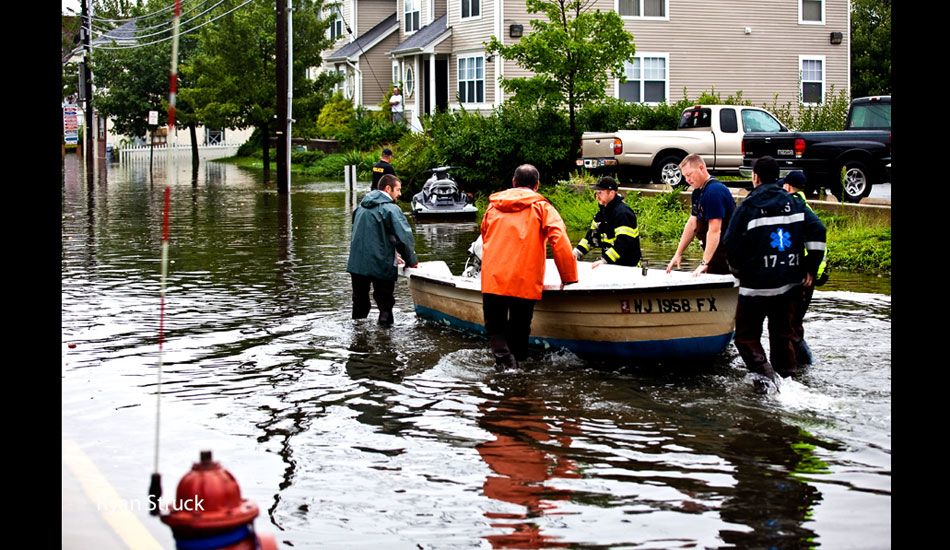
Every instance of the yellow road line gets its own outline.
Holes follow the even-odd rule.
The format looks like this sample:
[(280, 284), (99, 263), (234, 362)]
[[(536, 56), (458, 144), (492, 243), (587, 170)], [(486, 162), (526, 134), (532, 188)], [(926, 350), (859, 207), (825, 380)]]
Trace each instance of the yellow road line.
[(86, 495), (115, 532), (130, 549), (159, 550), (163, 548), (132, 512), (130, 502), (122, 499), (94, 464), (75, 442), (68, 440), (63, 440), (63, 459), (64, 463), (80, 483)]

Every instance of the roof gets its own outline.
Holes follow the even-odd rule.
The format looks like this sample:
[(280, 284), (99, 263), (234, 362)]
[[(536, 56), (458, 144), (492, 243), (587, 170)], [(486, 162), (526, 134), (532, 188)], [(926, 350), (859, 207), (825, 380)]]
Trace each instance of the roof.
[(376, 25), (357, 39), (343, 46), (331, 54), (325, 57), (325, 61), (337, 61), (348, 60), (355, 61), (358, 56), (363, 54), (399, 28), (396, 13), (394, 13)]
[(433, 22), (420, 29), (391, 51), (390, 54), (395, 57), (417, 53), (433, 47), (439, 44), (451, 33), (451, 29), (447, 25), (447, 14), (444, 14)]
[(106, 45), (111, 44), (113, 40), (118, 44), (123, 44), (136, 43), (136, 35), (137, 29), (135, 20), (131, 20), (113, 29), (101, 34), (91, 41), (93, 46), (100, 45)]

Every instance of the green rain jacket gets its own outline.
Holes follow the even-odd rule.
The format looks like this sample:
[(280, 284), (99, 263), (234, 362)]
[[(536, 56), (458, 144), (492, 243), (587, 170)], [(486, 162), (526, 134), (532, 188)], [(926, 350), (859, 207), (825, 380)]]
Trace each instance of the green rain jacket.
[(347, 272), (387, 280), (396, 280), (398, 275), (396, 253), (401, 255), (407, 266), (413, 266), (419, 262), (414, 250), (414, 237), (404, 214), (389, 195), (379, 190), (373, 190), (366, 194), (353, 215), (352, 233)]

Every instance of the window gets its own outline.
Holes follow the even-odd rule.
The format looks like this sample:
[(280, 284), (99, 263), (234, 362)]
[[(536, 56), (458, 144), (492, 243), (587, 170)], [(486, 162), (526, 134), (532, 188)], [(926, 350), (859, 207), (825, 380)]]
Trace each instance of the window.
[(392, 82), (394, 86), (400, 86), (401, 81), (400, 76), (400, 67), (398, 63), (393, 63), (392, 68)]
[(807, 105), (817, 105), (823, 103), (824, 81), (824, 57), (816, 57), (812, 58), (800, 57), (801, 102)]
[(741, 113), (742, 124), (744, 133), (759, 132), (779, 132), (785, 130), (784, 126), (777, 120), (766, 112), (752, 109), (743, 109)]
[(738, 133), (738, 122), (735, 109), (720, 109), (720, 128), (723, 133)]
[(420, 26), (420, 10), (419, 6), (420, 0), (405, 0), (405, 32), (414, 32), (419, 30)]
[(341, 37), (343, 33), (342, 26), (342, 20), (339, 15), (336, 15), (332, 21), (330, 25), (329, 31), (330, 35), (330, 39), (334, 41)]
[(799, 0), (799, 22), (803, 24), (824, 24), (824, 0)]
[(660, 18), (667, 19), (667, 0), (617, 0), (616, 10), (621, 16), (626, 17)]
[(460, 103), (480, 103), (484, 102), (484, 56), (475, 56), (473, 57), (458, 58), (458, 95)]
[(407, 67), (406, 71), (405, 90), (403, 90), (407, 99), (412, 95), (414, 87), (414, 76), (413, 72), (412, 67)]
[(480, 17), (480, 0), (461, 0), (461, 18)]
[(205, 145), (221, 145), (224, 141), (224, 130), (216, 130), (205, 128)]
[(624, 71), (626, 82), (619, 84), (619, 97), (627, 102), (656, 104), (668, 100), (667, 93), (667, 54), (644, 54), (634, 58), (630, 61), (624, 63)]

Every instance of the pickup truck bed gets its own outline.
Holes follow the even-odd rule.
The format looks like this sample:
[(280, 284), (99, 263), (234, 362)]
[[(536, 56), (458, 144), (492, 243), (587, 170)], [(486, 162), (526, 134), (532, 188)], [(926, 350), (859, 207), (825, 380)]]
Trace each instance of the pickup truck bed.
[(856, 202), (869, 194), (873, 185), (890, 180), (891, 146), (890, 115), (890, 96), (859, 98), (852, 102), (846, 125), (849, 129), (843, 131), (772, 133), (746, 135), (743, 140), (743, 164), (740, 172), (747, 177), (752, 177), (752, 166), (755, 160), (764, 156), (771, 156), (778, 161), (782, 177), (792, 170), (802, 170), (806, 176), (808, 194), (825, 187), (843, 201)]

